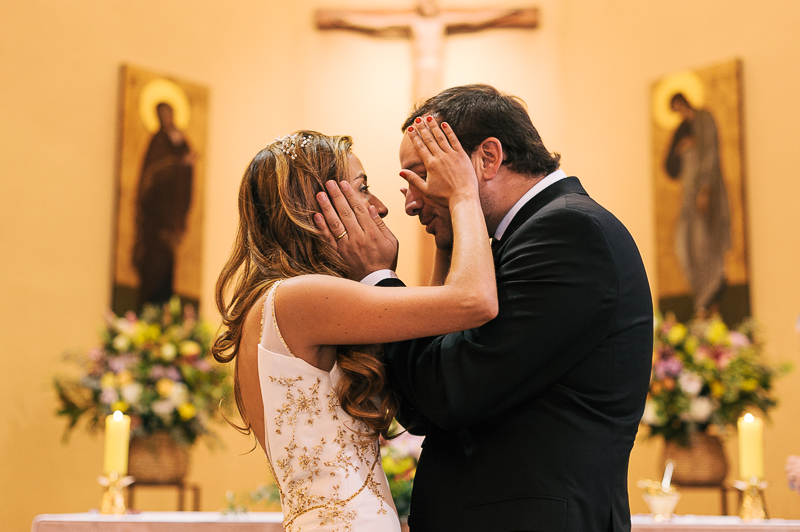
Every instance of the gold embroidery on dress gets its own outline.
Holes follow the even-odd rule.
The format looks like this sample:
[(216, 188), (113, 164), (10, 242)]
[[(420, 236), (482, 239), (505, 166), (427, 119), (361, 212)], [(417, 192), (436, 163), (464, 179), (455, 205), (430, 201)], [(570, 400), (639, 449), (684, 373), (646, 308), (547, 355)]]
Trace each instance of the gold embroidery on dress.
[[(346, 505), (366, 489), (379, 501), (380, 507), (377, 514), (386, 514), (385, 499), (381, 493), (379, 483), (374, 476), (375, 469), (380, 461), (380, 448), (376, 439), (362, 436), (369, 430), (366, 425), (346, 416), (346, 421), (356, 424), (351, 428), (340, 420), (338, 398), (334, 391), (326, 394), (327, 403), (326, 409), (332, 420), (337, 422), (336, 438), (331, 442), (320, 436), (318, 444), (309, 449), (308, 445), (298, 445), (295, 437), (299, 423), (313, 425), (315, 419), (321, 419), (322, 411), (319, 398), (321, 379), (317, 378), (310, 386), (305, 386), (303, 375), (270, 377), (270, 382), (286, 388), (285, 403), (276, 408), (275, 433), (281, 435), (283, 430), (291, 430), (291, 440), (283, 449), (286, 455), (274, 458), (274, 462), (282, 475), (277, 475), (271, 460), (266, 461), (280, 493), (284, 514), (284, 527), (287, 532), (294, 532), (293, 523), (299, 516), (315, 510), (320, 520), (320, 526), (333, 525), (343, 532), (353, 532), (353, 523), (357, 514), (355, 510), (348, 509)], [(335, 458), (323, 463), (333, 477), (340, 473), (345, 478), (361, 469), (361, 465), (367, 466), (368, 470), (364, 483), (356, 492), (343, 499), (339, 493), (340, 485), (336, 483), (330, 496), (316, 495), (311, 492), (313, 480), (323, 474), (320, 464), (324, 450), (332, 445), (336, 447)], [(287, 352), (291, 353), (278, 328), (275, 316), (273, 298), (272, 313), (275, 328)], [(262, 327), (263, 331), (264, 308), (262, 304)], [(281, 281), (277, 281), (272, 287), (273, 291)]]
[[(375, 439), (368, 440), (357, 433), (367, 431), (367, 426), (359, 422), (353, 429), (349, 429), (342, 423), (338, 423), (336, 439), (329, 443), (323, 436), (311, 450), (306, 446), (298, 446), (293, 435), (288, 445), (284, 447), (285, 455), (274, 460), (281, 473), (280, 477), (270, 468), (275, 478), (281, 480), (278, 484), (284, 508), (284, 526), (287, 532), (293, 532), (292, 524), (297, 517), (313, 510), (319, 510), (318, 515), (324, 524), (342, 525), (342, 531), (350, 531), (357, 512), (345, 509), (346, 504), (366, 489), (380, 502), (379, 514), (386, 514), (385, 502), (373, 473), (380, 460), (379, 444)], [(295, 377), (269, 377), (272, 382), (286, 388), (286, 402), (276, 409), (276, 433), (281, 434), (281, 428), (295, 431), (300, 423), (310, 424), (323, 413), (319, 405), (319, 393), (321, 381), (318, 377), (310, 387), (303, 386), (303, 375)], [(314, 477), (321, 477), (320, 460), (327, 445), (334, 445), (338, 448), (334, 459), (324, 462), (324, 466), (330, 469), (331, 476), (336, 476), (337, 471), (347, 479), (351, 472), (360, 471), (360, 464), (367, 464), (369, 468), (364, 484), (354, 493), (343, 500), (338, 494), (338, 485), (330, 497), (314, 495), (310, 492)], [(332, 394), (328, 394), (328, 410), (337, 421), (336, 408), (330, 409)], [(283, 483), (286, 490), (280, 488)]]

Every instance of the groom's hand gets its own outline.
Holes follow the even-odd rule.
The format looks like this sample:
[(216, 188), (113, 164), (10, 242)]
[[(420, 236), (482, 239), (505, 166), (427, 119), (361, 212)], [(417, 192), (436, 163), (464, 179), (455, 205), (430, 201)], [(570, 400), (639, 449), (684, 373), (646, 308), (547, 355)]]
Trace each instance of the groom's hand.
[(396, 270), (399, 242), (380, 217), (376, 209), (366, 201), (346, 182), (337, 183), (331, 180), (326, 183), (327, 193), (319, 192), (316, 197), (322, 213), (313, 215), (315, 224), (322, 234), (334, 246), (351, 269), (353, 279), (359, 281), (371, 273), (383, 269)]

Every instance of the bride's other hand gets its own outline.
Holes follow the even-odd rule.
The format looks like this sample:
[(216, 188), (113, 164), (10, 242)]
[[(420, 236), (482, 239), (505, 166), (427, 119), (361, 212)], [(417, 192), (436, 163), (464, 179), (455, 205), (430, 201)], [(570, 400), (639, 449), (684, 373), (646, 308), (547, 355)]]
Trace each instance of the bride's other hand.
[(420, 190), (426, 199), (444, 208), (449, 208), (453, 202), (466, 198), (472, 199), (478, 195), (477, 179), (472, 162), (462, 147), (451, 127), (445, 121), (440, 125), (434, 118), (429, 116), (424, 119), (417, 118), (415, 125), (408, 128), (407, 134), (426, 168), (427, 177), (425, 181), (414, 172), (406, 169), (402, 170), (400, 174), (410, 185)]

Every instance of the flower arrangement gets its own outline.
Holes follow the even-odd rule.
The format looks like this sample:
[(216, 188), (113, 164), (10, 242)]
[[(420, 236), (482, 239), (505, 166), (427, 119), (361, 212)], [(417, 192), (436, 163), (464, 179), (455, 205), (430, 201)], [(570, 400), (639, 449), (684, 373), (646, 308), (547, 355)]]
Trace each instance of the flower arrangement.
[(402, 517), (408, 515), (410, 506), (411, 492), (418, 461), (421, 451), (422, 437), (414, 436), (407, 432), (403, 432), (398, 436), (390, 440), (381, 439), (381, 452), (382, 464), (389, 483), (389, 487), (398, 513)]
[(652, 376), (642, 422), (649, 427), (651, 436), (661, 435), (666, 441), (674, 441), (683, 446), (689, 445), (690, 434), (697, 431), (705, 432), (713, 426), (723, 432), (727, 427), (735, 425), (738, 418), (749, 409), (758, 408), (766, 415), (777, 403), (772, 390), (774, 380), (791, 370), (791, 365), (769, 366), (762, 360), (763, 346), (757, 335), (757, 329), (752, 320), (746, 320), (737, 330), (730, 330), (719, 317), (682, 324), (670, 316), (665, 319), (657, 315), (654, 327), (654, 352)]
[(64, 435), (65, 439), (82, 418), (92, 433), (102, 429), (105, 417), (117, 409), (131, 417), (131, 437), (143, 436), (166, 430), (178, 444), (192, 444), (201, 435), (213, 435), (208, 426), (210, 421), (222, 416), (218, 405), (230, 386), (225, 373), (210, 356), (210, 347), (214, 332), (208, 322), (198, 319), (194, 306), (181, 304), (179, 298), (174, 297), (164, 306), (146, 305), (139, 317), (131, 311), (121, 318), (109, 312), (100, 333), (101, 344), (85, 353), (69, 353), (64, 357), (81, 369), (78, 377), (55, 376), (54, 383), (60, 405), (57, 414), (70, 419)]

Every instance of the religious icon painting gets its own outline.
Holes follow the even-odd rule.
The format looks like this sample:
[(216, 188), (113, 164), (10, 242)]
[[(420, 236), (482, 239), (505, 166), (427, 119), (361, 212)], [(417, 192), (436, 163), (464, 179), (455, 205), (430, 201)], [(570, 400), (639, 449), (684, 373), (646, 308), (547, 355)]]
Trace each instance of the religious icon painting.
[(120, 137), (118, 159), (118, 187), (114, 275), (112, 309), (119, 315), (131, 310), (138, 312), (146, 304), (164, 304), (177, 294), (184, 303), (197, 304), (200, 299), (205, 151), (209, 93), (206, 87), (125, 64), (121, 70)]
[(651, 95), (653, 167), (655, 199), (658, 305), (662, 313), (673, 312), (680, 321), (717, 313), (730, 325), (736, 325), (751, 314), (747, 258), (742, 129), (741, 61), (734, 60), (705, 68), (671, 74), (653, 83)]

